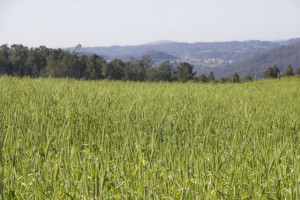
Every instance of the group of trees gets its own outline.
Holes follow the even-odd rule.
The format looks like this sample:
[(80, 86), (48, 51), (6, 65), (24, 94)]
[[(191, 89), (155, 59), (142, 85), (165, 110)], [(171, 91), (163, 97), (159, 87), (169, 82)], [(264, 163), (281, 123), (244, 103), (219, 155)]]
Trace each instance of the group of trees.
[(296, 69), (295, 73), (291, 65), (286, 66), (285, 70), (284, 70), (283, 74), (280, 71), (280, 70), (277, 65), (273, 65), (272, 67), (269, 67), (265, 70), (264, 75), (265, 78), (279, 78), (283, 75), (283, 76), (287, 76), (300, 75), (300, 67)]
[(191, 65), (187, 63), (180, 63), (178, 67), (174, 67), (168, 61), (156, 67), (152, 67), (151, 60), (146, 56), (138, 60), (134, 60), (127, 62), (125, 62), (119, 59), (114, 59), (108, 62), (102, 57), (97, 55), (87, 56), (87, 55), (74, 52), (63, 51), (62, 49), (50, 49), (43, 46), (36, 48), (28, 48), (22, 45), (13, 45), (9, 48), (6, 44), (0, 47), (0, 75), (8, 75), (22, 77), (26, 76), (31, 77), (67, 77), (79, 79), (94, 80), (104, 79), (115, 80), (142, 81), (186, 81), (194, 79), (195, 74)]
[(165, 62), (154, 68), (149, 57), (145, 56), (138, 60), (133, 60), (126, 62), (119, 59), (114, 59), (108, 62), (103, 57), (96, 55), (87, 56), (76, 51), (70, 52), (59, 49), (50, 49), (43, 46), (36, 48), (29, 48), (22, 45), (13, 45), (9, 47), (3, 44), (0, 48), (0, 75), (7, 75), (21, 77), (67, 77), (79, 79), (94, 80), (104, 79), (113, 80), (138, 81), (179, 81), (184, 82), (192, 80), (198, 80), (204, 82), (215, 81), (212, 71), (208, 78), (204, 75), (197, 77), (193, 71), (193, 66), (188, 63), (184, 62), (174, 65), (169, 62)]
[[(203, 74), (198, 77), (193, 70), (193, 66), (185, 62), (173, 64), (167, 61), (157, 66), (153, 66), (149, 57), (145, 56), (138, 60), (133, 60), (126, 62), (119, 59), (114, 59), (110, 61), (106, 61), (103, 57), (96, 55), (88, 56), (82, 53), (77, 52), (76, 49), (72, 52), (65, 51), (61, 49), (50, 49), (43, 46), (36, 48), (29, 48), (22, 45), (12, 45), (9, 47), (3, 44), (0, 48), (0, 75), (6, 75), (22, 77), (26, 76), (31, 77), (66, 77), (79, 79), (94, 80), (106, 79), (111, 80), (138, 81), (175, 81), (186, 82), (192, 80), (202, 82), (241, 82), (238, 73), (234, 73), (231, 77), (221, 78), (220, 80), (216, 80), (213, 72), (210, 72), (207, 76)], [(265, 73), (265, 77), (275, 77), (280, 73), (277, 66), (272, 67), (267, 69)], [(294, 73), (290, 65), (285, 72), (286, 76)], [(244, 80), (249, 81), (253, 79), (251, 76), (247, 76)], [(295, 73), (300, 73), (300, 68), (299, 70)]]

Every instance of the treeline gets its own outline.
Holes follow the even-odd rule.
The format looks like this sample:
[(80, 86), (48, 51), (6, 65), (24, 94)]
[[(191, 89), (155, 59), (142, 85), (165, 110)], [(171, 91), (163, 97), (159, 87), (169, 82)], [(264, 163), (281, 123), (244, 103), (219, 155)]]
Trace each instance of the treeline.
[(72, 52), (65, 51), (61, 49), (50, 49), (43, 46), (36, 48), (29, 48), (22, 45), (13, 45), (9, 47), (3, 44), (0, 48), (0, 75), (7, 75), (21, 77), (66, 77), (78, 79), (95, 80), (105, 79), (110, 80), (139, 81), (179, 81), (184, 82), (192, 80), (197, 80), (205, 82), (210, 81), (214, 81), (214, 75), (210, 74), (208, 77), (204, 75), (197, 77), (193, 71), (193, 66), (184, 62), (180, 63), (175, 66), (169, 62), (165, 62), (157, 66), (153, 67), (149, 57), (145, 56), (138, 60), (132, 60), (128, 62), (125, 62), (119, 59), (114, 59), (110, 61), (106, 61), (103, 57), (96, 55), (88, 56), (77, 51), (77, 48)]
[[(213, 72), (211, 72), (207, 75), (204, 74), (197, 76), (193, 70), (193, 66), (185, 62), (173, 64), (167, 61), (157, 66), (153, 66), (149, 57), (145, 56), (140, 59), (126, 62), (119, 59), (114, 59), (110, 61), (106, 61), (103, 57), (96, 55), (88, 56), (78, 51), (79, 46), (72, 52), (65, 51), (61, 49), (51, 49), (44, 46), (36, 48), (29, 48), (22, 45), (12, 45), (9, 47), (3, 44), (0, 48), (0, 75), (5, 75), (21, 77), (66, 77), (78, 79), (93, 80), (99, 80), (103, 79), (110, 80), (139, 81), (176, 81), (185, 82), (189, 81), (210, 82), (241, 82), (238, 73), (234, 73), (231, 77), (221, 78), (220, 80), (216, 80)], [(244, 80), (250, 81), (254, 79), (250, 76), (246, 76)]]
[(282, 76), (287, 76), (300, 75), (300, 67), (297, 68), (295, 72), (294, 71), (293, 67), (290, 65), (286, 66), (285, 70), (282, 73), (280, 70), (278, 66), (276, 65), (271, 66), (273, 67), (269, 67), (265, 70), (264, 75), (265, 78), (280, 78)]

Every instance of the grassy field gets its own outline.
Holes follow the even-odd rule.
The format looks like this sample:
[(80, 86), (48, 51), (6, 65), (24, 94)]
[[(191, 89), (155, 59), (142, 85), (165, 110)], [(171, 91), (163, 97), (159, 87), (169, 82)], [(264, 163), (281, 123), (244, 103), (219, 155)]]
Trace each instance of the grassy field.
[(24, 79), (1, 77), (0, 83), (0, 199), (180, 199), (300, 199), (300, 78), (261, 81), (239, 84), (153, 83), (107, 82), (91, 82), (62, 79)]

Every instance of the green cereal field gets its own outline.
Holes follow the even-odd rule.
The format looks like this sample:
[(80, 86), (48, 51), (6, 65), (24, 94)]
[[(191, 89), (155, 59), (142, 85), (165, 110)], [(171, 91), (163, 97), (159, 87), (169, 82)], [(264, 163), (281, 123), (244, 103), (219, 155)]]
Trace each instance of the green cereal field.
[(163, 83), (143, 83), (108, 81), (78, 81), (71, 79), (39, 79), (0, 77), (0, 199), (111, 199), (241, 199), (300, 199), (300, 78), (283, 78), (279, 80), (262, 80), (254, 82), (235, 84)]

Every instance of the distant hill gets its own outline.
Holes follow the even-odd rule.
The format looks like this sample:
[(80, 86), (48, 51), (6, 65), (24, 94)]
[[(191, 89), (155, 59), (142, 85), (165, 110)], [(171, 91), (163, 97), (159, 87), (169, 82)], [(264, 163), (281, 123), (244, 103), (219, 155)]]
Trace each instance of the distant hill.
[(144, 44), (145, 45), (151, 46), (153, 45), (157, 45), (166, 44), (173, 43), (176, 41), (164, 40), (159, 40), (161, 41), (157, 41)]
[(259, 78), (263, 77), (264, 72), (268, 66), (272, 66), (276, 64), (282, 73), (287, 65), (291, 65), (295, 69), (300, 66), (300, 42), (296, 42), (288, 45), (286, 44), (282, 45), (279, 47), (267, 51), (262, 53), (259, 53), (251, 57), (235, 63), (231, 65), (214, 69), (214, 73), (215, 73), (217, 77), (224, 76), (230, 76), (232, 73), (237, 72), (243, 77), (249, 74), (255, 76)]
[[(194, 66), (194, 70), (199, 74), (207, 74), (212, 70), (217, 78), (231, 76), (234, 72), (238, 72), (242, 78), (243, 77), (250, 74), (259, 78), (263, 76), (263, 73), (266, 67), (275, 64), (279, 65), (279, 69), (283, 70), (286, 65), (291, 64), (294, 68), (300, 65), (299, 61), (300, 57), (299, 52), (300, 38), (277, 41), (261, 41), (257, 40), (243, 41), (219, 42), (205, 42), (189, 43), (175, 42), (166, 40), (149, 43), (141, 45), (131, 46), (92, 47), (85, 47), (80, 50), (88, 55), (95, 54), (103, 56), (107, 61), (117, 58), (127, 61), (134, 59), (138, 59), (145, 55), (149, 56), (154, 64), (158, 64), (165, 61), (171, 61), (171, 63), (188, 62)], [(73, 51), (75, 48), (69, 48), (65, 50)]]
[[(167, 60), (174, 61), (187, 61), (196, 66), (201, 66), (212, 67), (223, 65), (229, 63), (241, 61), (254, 55), (260, 53), (279, 47), (283, 45), (288, 45), (297, 41), (300, 41), (300, 39), (293, 39), (295, 40), (279, 41), (260, 41), (256, 40), (246, 41), (218, 42), (209, 42), (187, 43), (168, 41), (161, 41), (135, 46), (122, 46), (100, 47), (86, 47), (82, 49), (88, 54), (95, 54), (100, 55), (109, 60), (116, 58), (119, 58), (125, 60), (136, 59), (148, 54), (155, 63), (159, 63)], [(69, 50), (73, 50), (75, 48), (69, 48)]]

